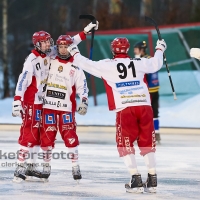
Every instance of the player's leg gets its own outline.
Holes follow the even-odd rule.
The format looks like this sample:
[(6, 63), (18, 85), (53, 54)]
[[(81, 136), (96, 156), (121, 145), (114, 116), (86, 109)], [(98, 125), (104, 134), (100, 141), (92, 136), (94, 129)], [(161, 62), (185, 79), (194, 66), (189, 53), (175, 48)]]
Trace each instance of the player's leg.
[(148, 182), (144, 183), (144, 188), (146, 192), (156, 192), (157, 182), (156, 167), (155, 152), (156, 148), (155, 150), (156, 143), (155, 134), (153, 122), (153, 114), (151, 106), (141, 106), (137, 108), (140, 109), (140, 121), (139, 125), (140, 127), (140, 131), (138, 139), (138, 145), (141, 151), (141, 155), (144, 156), (145, 163), (147, 167), (148, 171), (148, 176), (147, 181)]
[[(23, 102), (23, 104), (22, 104), (24, 112), (22, 116), (22, 125), (20, 129), (20, 136), (18, 140), (19, 146), (20, 144), (19, 150), (17, 163), (17, 167), (14, 174), (14, 178), (13, 181), (15, 181), (19, 182), (26, 179), (26, 174), (27, 166), (25, 162), (25, 161), (31, 157), (31, 153), (32, 149), (34, 146), (38, 146), (40, 144), (39, 133), (39, 125), (35, 127), (35, 120), (33, 114), (33, 106), (35, 105), (31, 105)], [(41, 111), (41, 105), (37, 108)]]
[(27, 161), (27, 166), (26, 173), (27, 179), (31, 179), (33, 176), (39, 178), (40, 178), (41, 172), (37, 169), (37, 165), (38, 167), (39, 163), (37, 163), (38, 154), (40, 149), (40, 145), (37, 144), (40, 144), (40, 120), (42, 109), (42, 104), (36, 104), (32, 106), (32, 112), (30, 108), (28, 111), (29, 115), (32, 115), (32, 127), (31, 132), (33, 136), (33, 138), (37, 141), (30, 149), (30, 155), (28, 160)]
[(42, 162), (43, 167), (43, 171), (41, 175), (41, 178), (43, 178), (43, 180), (47, 180), (49, 177), (51, 173), (51, 167), (52, 149), (54, 148), (54, 144), (57, 132), (57, 111), (49, 109), (45, 109), (44, 107), (42, 114), (41, 126), (40, 130), (41, 148), (43, 151), (43, 164)]
[(128, 107), (121, 111), (116, 113), (116, 138), (117, 146), (120, 157), (122, 157), (127, 168), (131, 176), (130, 182), (127, 184), (125, 184), (126, 191), (129, 192), (139, 193), (143, 192), (142, 181), (141, 176), (138, 172), (137, 166), (135, 158), (135, 151), (133, 146), (133, 142), (137, 139), (139, 131), (138, 128), (137, 122), (137, 118), (134, 114), (134, 112), (132, 115), (130, 107)]
[(159, 92), (157, 91), (158, 92), (151, 93), (151, 97), (152, 101), (151, 103), (153, 111), (153, 115), (154, 127), (156, 135), (156, 141), (160, 142), (159, 141), (161, 140), (159, 128), (159, 115), (158, 117), (159, 111)]
[(63, 141), (65, 142), (65, 146), (68, 147), (68, 151), (69, 159), (71, 159), (72, 165), (72, 173), (74, 180), (79, 180), (82, 178), (80, 170), (80, 166), (78, 160), (78, 148), (79, 142), (78, 137), (76, 133), (76, 126), (75, 117), (74, 113), (68, 112), (60, 112), (59, 117), (59, 128)]

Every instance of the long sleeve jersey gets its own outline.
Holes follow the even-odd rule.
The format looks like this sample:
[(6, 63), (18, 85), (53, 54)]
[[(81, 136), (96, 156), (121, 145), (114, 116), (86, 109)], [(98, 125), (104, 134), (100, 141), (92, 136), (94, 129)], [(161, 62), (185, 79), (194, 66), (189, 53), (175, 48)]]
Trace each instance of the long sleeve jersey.
[(59, 59), (61, 58), (57, 57), (51, 60), (51, 65), (47, 82), (46, 92), (45, 93), (44, 100), (44, 104), (43, 108), (46, 108), (54, 110), (59, 110), (64, 111), (75, 112), (76, 108), (76, 95), (77, 93), (81, 100), (84, 98), (87, 99), (88, 97), (88, 91), (86, 78), (84, 73), (83, 70), (73, 63), (73, 57), (71, 57), (67, 60)]
[(86, 58), (78, 53), (74, 55), (74, 60), (76, 65), (80, 64), (80, 67), (87, 72), (97, 77), (101, 78), (104, 82), (105, 87), (107, 95), (109, 110), (113, 110), (118, 111), (130, 106), (151, 105), (150, 101), (150, 97), (146, 83), (144, 81), (144, 77), (146, 73), (153, 73), (157, 71), (162, 67), (163, 61), (163, 53), (161, 50), (157, 50), (152, 58), (148, 59), (144, 58), (135, 58), (123, 57), (123, 54), (120, 54), (121, 57), (116, 57), (113, 59), (106, 59), (98, 61), (92, 61)]
[[(15, 92), (15, 95), (14, 100), (21, 100), (27, 103), (36, 104), (42, 104), (43, 102), (42, 97), (43, 93), (43, 89), (46, 83), (47, 77), (49, 72), (50, 62), (50, 57), (54, 56), (54, 58), (57, 52), (56, 47), (56, 46), (51, 49), (52, 50), (50, 54), (46, 55), (42, 54), (35, 50), (32, 50), (31, 54), (26, 58), (23, 68), (22, 72), (19, 77), (18, 80)], [(80, 33), (74, 36), (73, 39), (74, 43), (78, 45), (82, 40), (86, 39), (84, 32), (80, 32)]]

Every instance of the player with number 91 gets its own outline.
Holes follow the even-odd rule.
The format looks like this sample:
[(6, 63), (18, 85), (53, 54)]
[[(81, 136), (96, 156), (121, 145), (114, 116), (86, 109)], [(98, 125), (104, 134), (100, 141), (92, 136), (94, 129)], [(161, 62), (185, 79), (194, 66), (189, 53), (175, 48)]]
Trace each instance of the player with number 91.
[[(91, 74), (102, 79), (105, 85), (107, 95), (109, 110), (116, 112), (116, 140), (119, 156), (123, 158), (125, 164), (131, 176), (130, 182), (124, 186), (128, 192), (142, 193), (144, 190), (148, 192), (156, 192), (157, 182), (155, 154), (155, 148), (156, 144), (153, 120), (153, 114), (147, 85), (144, 80), (145, 73), (153, 73), (161, 69), (163, 62), (163, 53), (167, 47), (164, 40), (157, 41), (155, 56), (149, 59), (145, 58), (130, 58), (128, 52), (130, 44), (127, 38), (115, 38), (111, 43), (111, 50), (113, 54), (113, 59), (106, 59), (98, 61), (91, 61), (80, 54), (78, 47), (74, 44), (68, 47), (68, 50), (74, 58), (74, 63), (78, 65), (79, 64), (82, 69)], [(146, 183), (142, 184), (141, 174), (139, 174), (135, 158), (135, 152), (133, 144), (136, 140), (140, 150), (140, 154), (144, 157), (145, 163), (148, 169), (148, 177)]]

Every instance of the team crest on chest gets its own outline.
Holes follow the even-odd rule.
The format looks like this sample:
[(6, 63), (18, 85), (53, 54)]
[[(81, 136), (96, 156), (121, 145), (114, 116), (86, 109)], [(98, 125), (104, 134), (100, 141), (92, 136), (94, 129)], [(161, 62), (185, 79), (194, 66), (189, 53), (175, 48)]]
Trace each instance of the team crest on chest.
[(59, 66), (58, 69), (59, 73), (63, 72), (63, 66)]
[(48, 63), (46, 59), (45, 58), (44, 62), (45, 67)]

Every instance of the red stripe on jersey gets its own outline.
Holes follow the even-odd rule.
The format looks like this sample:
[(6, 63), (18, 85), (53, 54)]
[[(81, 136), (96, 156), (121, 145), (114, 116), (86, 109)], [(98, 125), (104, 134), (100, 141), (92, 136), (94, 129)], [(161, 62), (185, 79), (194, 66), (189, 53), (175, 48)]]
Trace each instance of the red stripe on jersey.
[(86, 34), (84, 32), (80, 32), (79, 35), (81, 39), (81, 40), (85, 40), (86, 38)]
[(72, 112), (75, 112), (76, 110), (76, 90), (75, 86), (76, 85), (72, 86), (72, 94), (70, 96), (70, 100), (72, 104)]
[(31, 51), (34, 55), (38, 57), (38, 56), (42, 56), (40, 57), (44, 58), (46, 57), (46, 54), (40, 53), (36, 50), (35, 49)]
[(38, 90), (37, 88), (37, 84), (36, 77), (34, 76), (32, 76), (32, 81), (30, 85), (27, 89), (24, 94), (24, 99), (23, 101), (27, 103), (31, 103), (34, 104), (35, 97), (35, 93), (36, 94)]
[(112, 87), (107, 84), (106, 80), (105, 80), (102, 78), (103, 81), (105, 86), (107, 97), (108, 102), (109, 110), (115, 110), (116, 108), (114, 97)]

